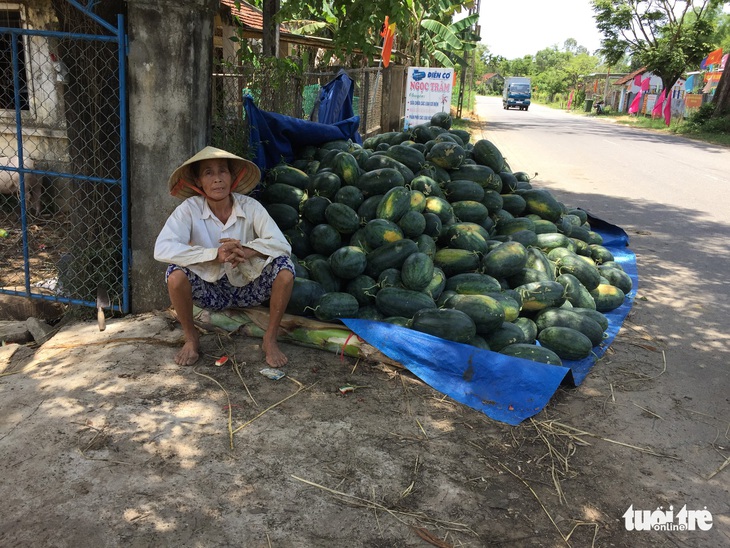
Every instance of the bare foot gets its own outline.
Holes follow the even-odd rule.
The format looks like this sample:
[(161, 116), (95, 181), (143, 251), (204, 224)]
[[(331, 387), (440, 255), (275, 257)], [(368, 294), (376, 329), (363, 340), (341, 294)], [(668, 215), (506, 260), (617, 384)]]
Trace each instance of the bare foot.
[(269, 366), (276, 368), (286, 365), (288, 362), (288, 358), (280, 349), (275, 338), (269, 339), (264, 337), (262, 349), (265, 354), (266, 361)]
[(175, 357), (175, 362), (179, 365), (193, 365), (199, 358), (199, 341), (187, 341)]

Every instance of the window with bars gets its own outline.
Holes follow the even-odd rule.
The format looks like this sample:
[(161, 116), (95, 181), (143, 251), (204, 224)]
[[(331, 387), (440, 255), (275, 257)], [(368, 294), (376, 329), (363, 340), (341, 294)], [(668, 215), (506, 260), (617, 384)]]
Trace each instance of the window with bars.
[[(0, 110), (15, 110), (15, 92), (13, 70), (12, 33), (0, 31)], [(19, 100), (21, 110), (28, 110), (29, 106), (27, 85), (24, 37), (18, 35), (18, 64), (19, 86)], [(3, 6), (0, 2), (0, 28), (23, 28), (23, 20), (20, 6), (12, 7)]]

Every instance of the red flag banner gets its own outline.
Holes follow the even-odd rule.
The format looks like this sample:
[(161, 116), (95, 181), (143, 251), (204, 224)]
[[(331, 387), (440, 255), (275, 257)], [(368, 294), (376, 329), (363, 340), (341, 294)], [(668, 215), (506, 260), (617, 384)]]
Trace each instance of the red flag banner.
[(628, 114), (637, 114), (641, 107), (642, 92), (640, 90), (637, 94), (632, 101), (628, 110)]
[(396, 23), (389, 24), (389, 18), (387, 15), (380, 35), (383, 37), (382, 58), (383, 65), (387, 68), (390, 60), (394, 35), (395, 35)]
[(707, 56), (705, 64), (706, 66), (718, 64), (722, 61), (722, 48), (718, 48), (712, 52)]
[(628, 110), (628, 114), (638, 114), (642, 109), (642, 101), (645, 95), (645, 92), (649, 90), (650, 78), (648, 77), (642, 80), (637, 76), (641, 81), (637, 84), (635, 79), (635, 84), (640, 86), (640, 90), (632, 101)]
[(657, 100), (652, 110), (652, 118), (657, 117), (662, 117), (662, 106), (665, 99), (665, 90), (662, 91)]
[(671, 107), (672, 95), (670, 91), (664, 103), (664, 115), (665, 125), (668, 126), (670, 125), (671, 117)]
[(667, 90), (667, 96), (664, 100), (664, 124), (668, 126), (672, 119), (672, 88), (676, 82)]

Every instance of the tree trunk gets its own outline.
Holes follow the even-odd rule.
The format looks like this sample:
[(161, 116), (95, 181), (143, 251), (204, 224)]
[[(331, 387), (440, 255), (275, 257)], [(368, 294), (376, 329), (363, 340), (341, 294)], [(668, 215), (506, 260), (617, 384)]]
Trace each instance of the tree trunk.
[(730, 61), (726, 65), (715, 92), (713, 100), (715, 107), (711, 118), (718, 118), (730, 115)]
[(276, 16), (280, 9), (280, 0), (265, 0), (263, 3), (263, 34), (262, 47), (264, 56), (271, 57), (279, 57), (279, 42), (279, 25), (276, 20)]
[(676, 74), (672, 74), (668, 76), (662, 76), (662, 81), (663, 89), (666, 90), (665, 96), (671, 94), (672, 88), (676, 83), (679, 79), (681, 75)]
[(662, 77), (662, 86), (664, 90), (670, 89), (669, 88), (668, 79), (664, 77)]

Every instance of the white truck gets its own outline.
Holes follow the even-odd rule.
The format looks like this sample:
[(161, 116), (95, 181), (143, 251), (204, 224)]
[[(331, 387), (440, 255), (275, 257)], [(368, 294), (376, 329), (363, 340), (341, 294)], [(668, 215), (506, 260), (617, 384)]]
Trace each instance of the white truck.
[(529, 77), (507, 77), (504, 82), (503, 95), (503, 108), (506, 110), (512, 107), (527, 111), (531, 103), (531, 81)]

